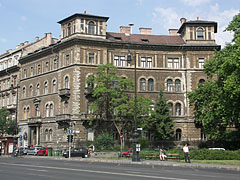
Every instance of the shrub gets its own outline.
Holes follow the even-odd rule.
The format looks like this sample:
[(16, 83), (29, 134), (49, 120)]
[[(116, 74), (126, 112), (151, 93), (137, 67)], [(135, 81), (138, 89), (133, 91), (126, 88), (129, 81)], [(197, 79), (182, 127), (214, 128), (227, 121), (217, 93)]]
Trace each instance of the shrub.
[(139, 138), (138, 141), (139, 139), (139, 144), (141, 145), (141, 149), (145, 148), (149, 148), (149, 141), (148, 140), (143, 138)]
[(101, 133), (96, 139), (94, 145), (95, 143), (96, 149), (97, 150), (113, 150), (114, 144), (115, 143), (112, 136), (110, 134), (106, 133)]

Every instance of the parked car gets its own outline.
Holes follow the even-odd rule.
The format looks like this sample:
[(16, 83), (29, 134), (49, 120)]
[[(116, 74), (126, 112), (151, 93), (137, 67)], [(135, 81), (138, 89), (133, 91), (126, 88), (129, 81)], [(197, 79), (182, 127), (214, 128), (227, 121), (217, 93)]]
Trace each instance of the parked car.
[(37, 152), (42, 148), (40, 147), (34, 147), (27, 150), (27, 155), (37, 155)]
[(52, 148), (50, 147), (42, 147), (41, 149), (37, 151), (37, 155), (40, 156), (47, 156), (48, 154), (48, 150), (51, 149), (52, 151)]
[(27, 151), (28, 149), (24, 147), (20, 147), (19, 150), (19, 155), (26, 155), (27, 153)]
[[(84, 148), (79, 148), (81, 149), (77, 149), (71, 150), (71, 157), (80, 157), (84, 158), (88, 157), (88, 150)], [(63, 153), (63, 157), (68, 158), (69, 156), (69, 151), (67, 151)]]

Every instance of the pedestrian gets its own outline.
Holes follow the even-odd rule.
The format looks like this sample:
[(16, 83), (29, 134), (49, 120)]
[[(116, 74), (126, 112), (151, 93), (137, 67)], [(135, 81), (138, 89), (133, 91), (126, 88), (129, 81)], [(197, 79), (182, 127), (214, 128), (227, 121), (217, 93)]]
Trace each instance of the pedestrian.
[(191, 163), (190, 160), (189, 153), (189, 149), (187, 144), (185, 144), (185, 146), (183, 148), (185, 160), (185, 163), (188, 163), (186, 162)]
[(160, 150), (160, 161), (164, 161), (167, 156), (166, 156), (164, 151), (161, 149)]

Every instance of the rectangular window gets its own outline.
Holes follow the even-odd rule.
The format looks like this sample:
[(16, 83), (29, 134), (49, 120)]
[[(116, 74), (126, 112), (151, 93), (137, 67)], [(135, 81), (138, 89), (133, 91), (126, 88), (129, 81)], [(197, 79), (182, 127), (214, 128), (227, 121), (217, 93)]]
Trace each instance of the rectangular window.
[(114, 66), (118, 66), (119, 64), (119, 56), (114, 56)]
[(190, 40), (193, 40), (193, 32), (190, 32)]
[(31, 76), (34, 76), (34, 69), (35, 68), (31, 67)]
[(16, 104), (16, 95), (13, 95), (13, 104)]
[(170, 59), (169, 57), (168, 62), (168, 68), (172, 68), (173, 66), (173, 59)]
[(145, 68), (146, 66), (146, 59), (147, 58), (143, 57), (141, 59), (141, 67)]
[(8, 95), (7, 97), (7, 104), (8, 106), (10, 104), (10, 100)]
[(57, 64), (57, 59), (54, 59), (53, 64), (53, 69), (57, 69), (58, 65)]
[(123, 57), (122, 55), (120, 58), (120, 66), (124, 67), (126, 65), (125, 61), (126, 63), (125, 59), (124, 55)]
[(211, 32), (208, 32), (208, 39), (211, 40)]
[(49, 71), (49, 62), (46, 62), (45, 67), (45, 72)]
[(174, 68), (177, 68), (175, 69), (179, 68), (179, 59), (177, 58), (175, 59), (174, 60)]
[(199, 61), (199, 68), (203, 68), (204, 64), (204, 58), (199, 58), (198, 63)]
[(23, 77), (26, 78), (27, 76), (27, 70), (25, 68), (24, 71)]
[(148, 68), (152, 68), (152, 58), (150, 57), (147, 58)]
[(69, 65), (70, 63), (70, 55), (68, 53), (66, 56), (66, 65)]
[(94, 62), (94, 53), (89, 53), (89, 63), (93, 64)]
[(41, 72), (41, 65), (39, 64), (38, 66), (37, 73), (40, 74)]

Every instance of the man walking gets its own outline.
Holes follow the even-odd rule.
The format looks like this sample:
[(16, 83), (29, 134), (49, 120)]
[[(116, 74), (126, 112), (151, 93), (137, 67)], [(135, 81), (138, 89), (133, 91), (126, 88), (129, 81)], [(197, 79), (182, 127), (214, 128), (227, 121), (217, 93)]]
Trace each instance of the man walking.
[(183, 148), (185, 160), (185, 163), (188, 163), (186, 162), (191, 163), (190, 160), (189, 153), (189, 149), (187, 144), (185, 144), (185, 146)]

